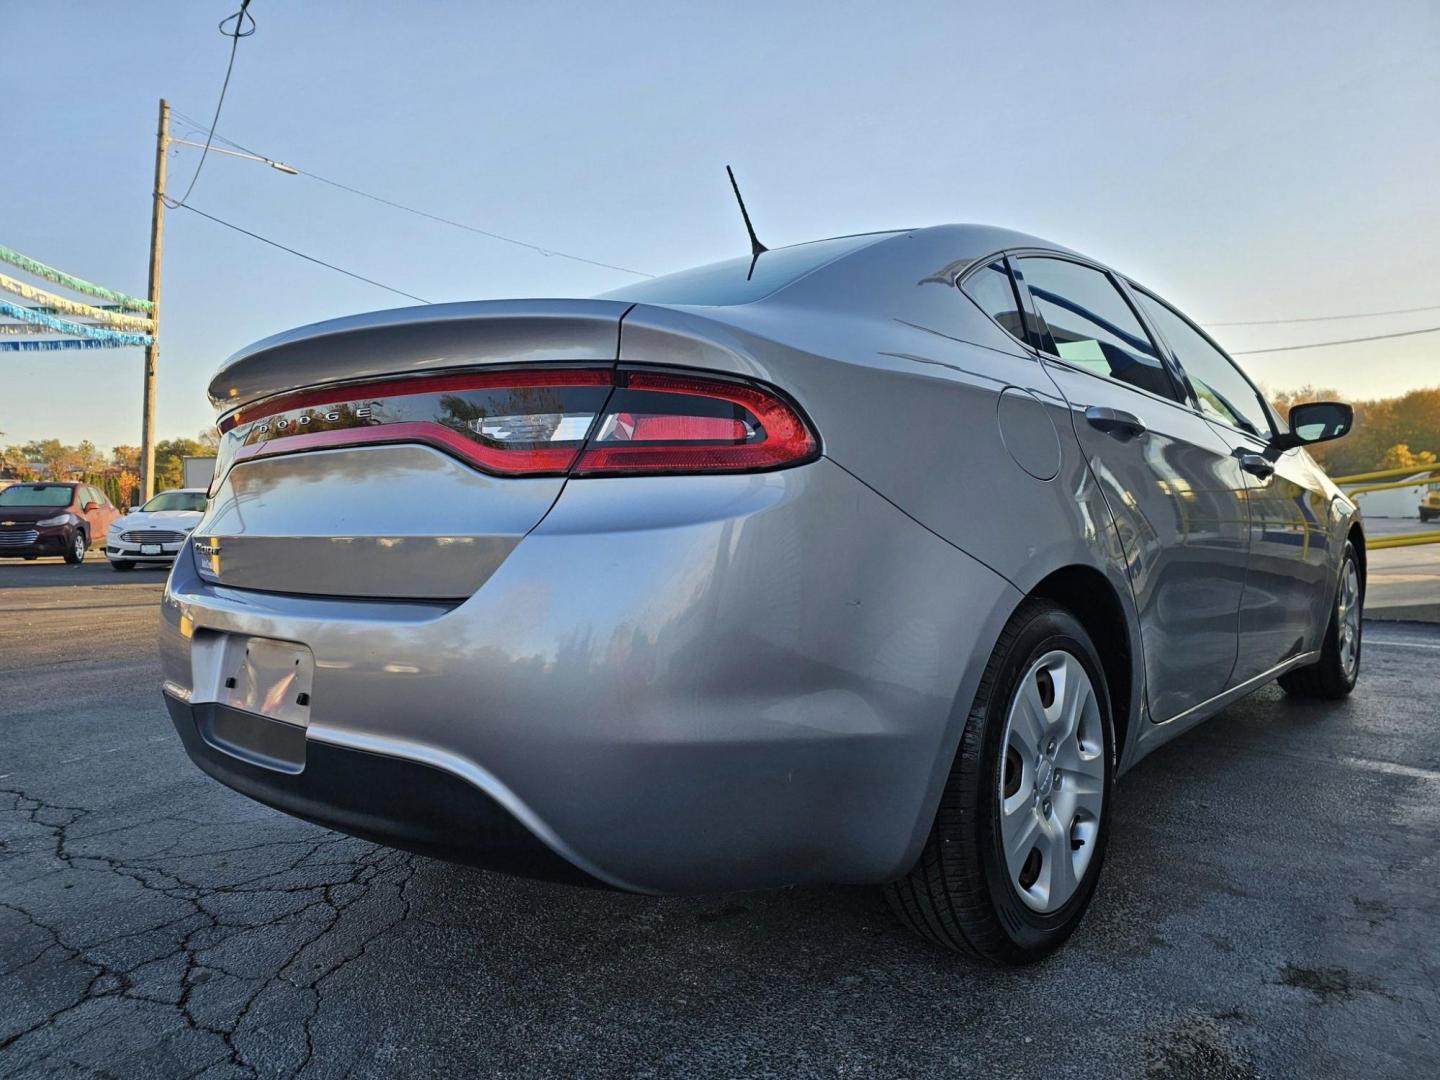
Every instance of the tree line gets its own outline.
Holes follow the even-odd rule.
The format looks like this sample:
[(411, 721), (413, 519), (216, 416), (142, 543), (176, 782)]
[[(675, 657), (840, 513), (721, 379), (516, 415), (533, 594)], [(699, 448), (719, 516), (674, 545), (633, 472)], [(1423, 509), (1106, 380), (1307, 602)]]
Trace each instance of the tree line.
[[(0, 482), (8, 480), (30, 481), (39, 480), (80, 479), (102, 489), (114, 504), (124, 509), (129, 506), (139, 488), (140, 447), (129, 445), (113, 446), (108, 456), (87, 439), (72, 445), (53, 438), (8, 445), (0, 453)], [(183, 458), (214, 455), (219, 439), (213, 428), (200, 433), (198, 438), (174, 438), (156, 442), (156, 491), (183, 486)]]

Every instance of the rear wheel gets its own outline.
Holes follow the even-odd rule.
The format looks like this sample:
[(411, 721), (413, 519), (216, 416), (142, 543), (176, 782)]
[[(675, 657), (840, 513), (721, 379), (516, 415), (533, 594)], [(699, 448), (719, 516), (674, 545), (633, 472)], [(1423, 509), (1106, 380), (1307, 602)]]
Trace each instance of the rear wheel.
[(1359, 675), (1362, 633), (1363, 586), (1359, 570), (1358, 556), (1352, 542), (1346, 541), (1336, 597), (1318, 661), (1282, 675), (1278, 680), (1282, 688), (1292, 696), (1331, 699), (1343, 698), (1353, 690)]
[(83, 562), (88, 549), (88, 540), (83, 530), (77, 528), (73, 534), (64, 556), (65, 563), (76, 565)]
[(982, 678), (932, 829), (919, 861), (906, 877), (885, 887), (888, 900), (901, 921), (937, 944), (997, 963), (1018, 964), (1038, 960), (1060, 946), (1074, 930), (1091, 900), (1104, 858), (1115, 743), (1109, 697), (1096, 651), (1085, 629), (1068, 612), (1047, 600), (1028, 600), (1017, 610), (1001, 635)]

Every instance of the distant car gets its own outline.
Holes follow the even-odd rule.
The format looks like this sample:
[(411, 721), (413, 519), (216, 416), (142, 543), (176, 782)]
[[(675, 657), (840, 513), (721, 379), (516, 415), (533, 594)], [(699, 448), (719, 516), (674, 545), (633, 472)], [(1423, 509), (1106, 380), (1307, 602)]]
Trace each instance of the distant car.
[(1433, 520), (1440, 519), (1440, 482), (1434, 482), (1429, 484), (1425, 493), (1422, 497), (1419, 508), (1419, 516), (1422, 523), (1427, 523)]
[(105, 554), (114, 570), (127, 572), (138, 563), (165, 563), (173, 561), (191, 531), (203, 516), (206, 504), (206, 491), (202, 488), (183, 488), (161, 492), (111, 525), (106, 538)]
[(100, 489), (87, 484), (67, 482), (17, 483), (0, 492), (0, 556), (33, 559), (43, 556), (62, 555), (67, 563), (76, 564), (83, 562), (89, 546), (96, 537), (104, 535), (108, 526), (120, 513)]

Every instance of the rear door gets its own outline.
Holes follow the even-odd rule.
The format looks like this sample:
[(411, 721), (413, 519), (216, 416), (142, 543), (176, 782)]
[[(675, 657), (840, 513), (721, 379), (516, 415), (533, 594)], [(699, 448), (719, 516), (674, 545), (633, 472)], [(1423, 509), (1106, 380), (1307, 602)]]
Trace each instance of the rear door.
[(1141, 626), (1149, 708), (1155, 722), (1170, 719), (1222, 692), (1228, 684), (1237, 654), (1237, 623), (1246, 567), (1248, 528), (1244, 480), (1226, 442), (1186, 403), (1184, 390), (1115, 278), (1099, 266), (1051, 254), (1020, 254), (1011, 261), (1023, 286), (1047, 367), (1069, 402), (1076, 436), (1112, 511), (1124, 545)]
[(91, 488), (98, 504), (96, 523), (97, 532), (93, 535), (101, 538), (105, 536), (109, 528), (119, 516), (119, 511), (109, 499), (107, 494), (101, 488)]
[(1271, 460), (1265, 453), (1275, 433), (1272, 416), (1255, 387), (1222, 350), (1176, 310), (1138, 287), (1133, 293), (1182, 368), (1195, 407), (1244, 466), (1250, 514), (1249, 562), (1239, 621), (1240, 654), (1231, 682), (1236, 685), (1265, 672), (1292, 656), (1318, 646), (1318, 636), (1326, 624), (1339, 555), (1329, 534), (1330, 500), (1315, 466), (1303, 449), (1292, 449)]
[(90, 485), (80, 485), (77, 489), (75, 505), (77, 512), (85, 519), (87, 534), (91, 542), (103, 540), (109, 525), (103, 507), (103, 497)]

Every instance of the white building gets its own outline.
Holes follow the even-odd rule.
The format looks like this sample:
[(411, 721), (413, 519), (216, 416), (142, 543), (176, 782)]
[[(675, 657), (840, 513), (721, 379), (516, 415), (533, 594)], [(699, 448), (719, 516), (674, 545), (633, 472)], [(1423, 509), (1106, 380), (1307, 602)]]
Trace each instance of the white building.
[[(1363, 493), (1354, 497), (1366, 518), (1408, 518), (1417, 519), (1419, 515), (1419, 504), (1431, 479), (1422, 472), (1413, 486)], [(1400, 482), (1398, 478), (1394, 482)]]

